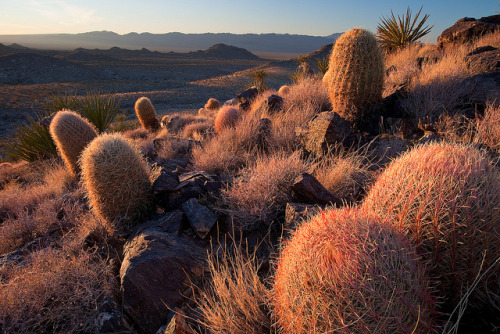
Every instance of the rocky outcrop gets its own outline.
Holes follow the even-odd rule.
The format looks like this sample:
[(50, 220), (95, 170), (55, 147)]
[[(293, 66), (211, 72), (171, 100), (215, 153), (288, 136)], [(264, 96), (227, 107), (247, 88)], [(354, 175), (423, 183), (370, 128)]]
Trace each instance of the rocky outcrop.
[(477, 74), (489, 72), (495, 72), (500, 71), (500, 50), (494, 47), (490, 46), (483, 46), (476, 49), (469, 53), (465, 58), (468, 67), (472, 73)]
[(459, 20), (451, 27), (443, 31), (441, 35), (438, 38), (438, 43), (441, 47), (451, 43), (468, 43), (479, 37), (492, 32), (500, 28), (500, 15), (495, 15), (493, 16), (485, 17), (478, 19), (465, 17)]

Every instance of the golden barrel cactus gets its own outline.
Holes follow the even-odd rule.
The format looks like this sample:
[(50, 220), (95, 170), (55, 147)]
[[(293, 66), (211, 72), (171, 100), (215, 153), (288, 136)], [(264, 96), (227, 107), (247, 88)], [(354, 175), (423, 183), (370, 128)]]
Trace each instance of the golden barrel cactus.
[(381, 100), (384, 81), (384, 72), (383, 57), (381, 51), (378, 47), (376, 37), (371, 33), (363, 29), (356, 28), (346, 32), (338, 38), (333, 47), (330, 57), (328, 70), (323, 78), (323, 82), (327, 85), (332, 106), (332, 110), (338, 113), (344, 118), (352, 122), (356, 122), (363, 117), (367, 106)]
[(63, 159), (67, 168), (74, 177), (78, 176), (80, 169), (78, 163), (79, 156), (85, 147), (98, 135), (95, 127), (87, 120), (75, 112), (68, 110), (60, 110), (54, 117), (50, 124), (49, 131), (56, 145), (58, 152)]
[(128, 233), (133, 225), (140, 223), (148, 214), (152, 204), (152, 191), (149, 176), (149, 170), (147, 164), (135, 147), (120, 134), (104, 134), (94, 139), (83, 152), (81, 158), (82, 182), (85, 188), (91, 206), (97, 216), (112, 225), (119, 233)]
[(219, 109), (220, 107), (220, 103), (217, 99), (213, 98), (210, 98), (205, 105), (204, 108), (209, 111), (215, 111)]
[(216, 133), (220, 133), (226, 128), (231, 128), (236, 126), (241, 117), (241, 112), (237, 109), (231, 106), (223, 106), (218, 112), (215, 118), (214, 122), (214, 126)]
[(136, 101), (135, 105), (135, 109), (136, 115), (143, 128), (147, 130), (152, 132), (156, 132), (160, 127), (159, 121), (156, 116), (156, 112), (154, 107), (149, 98), (145, 97), (141, 97)]
[(366, 211), (352, 209), (334, 210), (320, 213), (302, 225), (285, 245), (278, 260), (273, 290), (273, 304), (276, 318), (284, 333), (426, 333), (431, 332), (434, 302), (427, 290), (429, 283), (424, 274), (424, 270), (420, 264), (415, 250), (399, 231), (392, 226), (385, 224), (375, 215)]

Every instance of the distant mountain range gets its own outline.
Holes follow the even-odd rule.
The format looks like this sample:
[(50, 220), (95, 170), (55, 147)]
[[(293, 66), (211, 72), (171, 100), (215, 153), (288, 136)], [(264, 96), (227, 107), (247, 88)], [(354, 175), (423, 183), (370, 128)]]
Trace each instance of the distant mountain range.
[(320, 47), (334, 42), (341, 34), (337, 33), (323, 37), (317, 36), (282, 34), (242, 34), (220, 33), (187, 34), (176, 32), (163, 34), (139, 33), (131, 33), (123, 35), (108, 31), (97, 31), (77, 34), (50, 34), (28, 35), (0, 35), (0, 43), (22, 45), (29, 48), (48, 49), (71, 50), (78, 48), (98, 48), (107, 49), (114, 47), (133, 49), (139, 49), (146, 48), (153, 51), (168, 52), (187, 52), (207, 49), (215, 44), (225, 44), (243, 48), (253, 53), (281, 53), (300, 54), (307, 53)]

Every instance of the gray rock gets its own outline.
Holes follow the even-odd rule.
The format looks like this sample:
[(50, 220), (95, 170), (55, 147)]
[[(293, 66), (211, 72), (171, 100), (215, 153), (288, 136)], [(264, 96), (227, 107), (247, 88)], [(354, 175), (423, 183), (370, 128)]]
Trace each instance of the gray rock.
[(168, 319), (169, 310), (182, 305), (185, 301), (182, 291), (186, 289), (190, 281), (198, 279), (203, 273), (204, 262), (206, 258), (206, 251), (191, 240), (166, 232), (159, 228), (152, 227), (135, 233), (127, 242), (124, 248), (124, 259), (120, 269), (120, 275), (123, 311), (143, 333), (155, 333)]
[(271, 95), (264, 100), (263, 100), (259, 107), (258, 107), (256, 112), (260, 115), (268, 116), (269, 115), (273, 115), (283, 110), (283, 99), (281, 96), (275, 95)]
[(331, 204), (335, 205), (340, 206), (342, 205), (342, 201), (327, 190), (323, 186), (315, 177), (307, 173), (303, 173), (296, 178), (292, 187), (292, 198), (300, 202), (310, 204), (317, 204), (324, 205)]
[(257, 88), (256, 87), (252, 87), (248, 89), (241, 92), (237, 95), (238, 100), (240, 109), (244, 110), (248, 110), (250, 107), (251, 102), (257, 97), (258, 93), (259, 93)]
[(471, 72), (475, 74), (480, 74), (482, 73), (500, 71), (500, 50), (491, 46), (485, 46), (483, 47), (477, 48), (467, 55), (465, 58), (467, 65)]
[(206, 207), (200, 204), (196, 198), (192, 198), (183, 204), (182, 207), (194, 232), (202, 239), (205, 239), (217, 221), (218, 218), (216, 214)]
[(452, 26), (443, 31), (438, 38), (438, 43), (441, 47), (451, 43), (469, 43), (486, 34), (493, 32), (499, 28), (500, 24), (500, 15), (493, 15), (495, 16), (484, 17), (480, 19), (468, 18), (466, 17), (459, 20)]
[(118, 311), (113, 312), (103, 312), (99, 314), (97, 318), (98, 326), (98, 333), (102, 334), (109, 333), (119, 333), (123, 334), (134, 333), (126, 324), (123, 318), (123, 314)]
[(161, 194), (165, 192), (170, 192), (175, 190), (179, 183), (179, 177), (173, 172), (168, 170), (162, 169), (160, 175), (154, 180), (152, 185), (153, 191), (155, 195)]
[(314, 117), (308, 124), (307, 126), (298, 128), (296, 133), (306, 150), (319, 156), (324, 154), (329, 148), (338, 143), (346, 143), (351, 133), (351, 123), (341, 117), (338, 113), (331, 111), (327, 112), (323, 112)]

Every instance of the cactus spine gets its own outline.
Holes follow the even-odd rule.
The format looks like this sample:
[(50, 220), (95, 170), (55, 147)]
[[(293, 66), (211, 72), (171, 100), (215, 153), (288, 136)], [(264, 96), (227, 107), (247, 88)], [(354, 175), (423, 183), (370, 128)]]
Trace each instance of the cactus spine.
[(152, 132), (156, 132), (160, 127), (160, 125), (156, 116), (156, 112), (154, 107), (149, 98), (145, 97), (141, 97), (136, 101), (135, 106), (135, 110), (137, 117), (143, 128), (147, 130)]
[(120, 134), (104, 134), (93, 140), (82, 153), (81, 159), (82, 179), (90, 204), (96, 215), (112, 225), (121, 233), (128, 233), (133, 225), (137, 224), (148, 212), (152, 203), (152, 193), (147, 164), (131, 143)]
[(383, 87), (384, 71), (383, 58), (374, 35), (366, 30), (357, 28), (346, 32), (337, 39), (330, 55), (329, 68), (322, 81), (328, 86), (329, 95), (333, 110), (337, 112), (344, 118), (354, 123), (364, 116), (364, 110), (368, 105), (381, 100)]
[(68, 110), (62, 110), (56, 114), (50, 124), (49, 130), (59, 152), (71, 174), (76, 177), (79, 174), (80, 170), (78, 163), (79, 156), (83, 150), (97, 135), (97, 131), (92, 124), (75, 112)]

